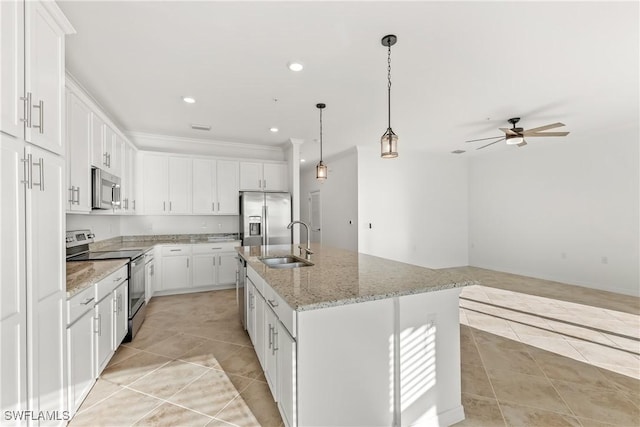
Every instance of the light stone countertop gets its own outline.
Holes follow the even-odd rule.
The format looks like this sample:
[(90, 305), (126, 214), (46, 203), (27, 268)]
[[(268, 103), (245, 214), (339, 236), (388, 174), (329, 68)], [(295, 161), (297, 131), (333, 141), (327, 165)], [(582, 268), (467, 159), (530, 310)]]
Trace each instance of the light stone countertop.
[(312, 244), (311, 247), (314, 252), (311, 256), (313, 266), (289, 269), (276, 269), (268, 267), (260, 261), (258, 257), (292, 254), (299, 256), (297, 245), (282, 245), (243, 247), (237, 248), (239, 254), (284, 300), (294, 310), (301, 311), (317, 309), (420, 293), (429, 292), (480, 284), (462, 269), (435, 270), (341, 249)]
[(66, 282), (67, 298), (71, 298), (78, 293), (106, 277), (128, 263), (127, 259), (117, 259), (115, 260), (83, 261), (76, 261), (66, 262)]

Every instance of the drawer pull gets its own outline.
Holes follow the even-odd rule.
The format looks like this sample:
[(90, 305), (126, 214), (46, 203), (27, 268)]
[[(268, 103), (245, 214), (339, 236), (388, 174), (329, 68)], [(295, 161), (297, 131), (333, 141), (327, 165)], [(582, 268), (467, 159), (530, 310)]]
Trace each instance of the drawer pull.
[(118, 277), (115, 279), (114, 278), (114, 282), (120, 282), (122, 280), (122, 276)]
[(276, 307), (279, 305), (277, 304), (275, 299), (271, 300), (272, 299), (267, 299), (267, 300), (272, 307)]
[(88, 298), (80, 303), (82, 305), (87, 305), (95, 299), (94, 297), (90, 297), (92, 298)]
[(178, 252), (182, 251), (182, 249), (170, 249), (171, 252)]

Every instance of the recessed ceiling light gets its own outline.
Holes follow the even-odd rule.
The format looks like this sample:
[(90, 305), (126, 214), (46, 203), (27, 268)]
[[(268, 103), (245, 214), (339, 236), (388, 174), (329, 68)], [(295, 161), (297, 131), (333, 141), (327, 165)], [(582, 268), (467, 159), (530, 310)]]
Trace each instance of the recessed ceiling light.
[(306, 160), (304, 159), (300, 159), (301, 164), (302, 163), (306, 162)]
[(276, 127), (271, 127), (269, 130), (274, 133), (276, 133), (280, 130)]
[(458, 149), (451, 152), (453, 154), (461, 154), (466, 152), (467, 151), (463, 150)]
[(297, 62), (289, 62), (288, 64), (288, 68), (292, 71), (293, 71), (297, 72), (302, 70), (304, 68), (302, 64)]
[(191, 124), (191, 128), (195, 130), (203, 130), (207, 131), (211, 130), (211, 126), (209, 125), (195, 124)]
[(187, 103), (192, 104), (196, 102), (194, 98), (186, 96), (182, 98), (185, 103)]

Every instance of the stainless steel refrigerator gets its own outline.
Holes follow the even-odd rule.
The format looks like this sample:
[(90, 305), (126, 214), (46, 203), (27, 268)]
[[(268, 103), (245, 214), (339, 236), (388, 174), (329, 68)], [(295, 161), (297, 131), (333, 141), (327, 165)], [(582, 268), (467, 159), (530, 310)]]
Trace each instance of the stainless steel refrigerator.
[(291, 221), (291, 194), (282, 192), (240, 192), (240, 218), (239, 231), (243, 246), (271, 245), (292, 243), (292, 230), (286, 228)]

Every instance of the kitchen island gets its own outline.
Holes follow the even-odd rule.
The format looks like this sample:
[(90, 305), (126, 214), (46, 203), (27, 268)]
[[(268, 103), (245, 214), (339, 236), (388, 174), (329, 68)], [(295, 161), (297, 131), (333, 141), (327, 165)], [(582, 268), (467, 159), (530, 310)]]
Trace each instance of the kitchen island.
[(245, 298), (248, 331), (268, 382), (286, 425), (359, 426), (426, 425), (439, 426), (450, 425), (464, 419), (461, 397), (458, 297), (462, 287), (478, 283), (455, 269), (438, 271), (344, 250), (313, 245), (312, 266), (287, 269), (272, 268), (264, 264), (259, 258), (299, 253), (296, 245), (238, 247), (238, 254), (247, 261), (247, 278)]

